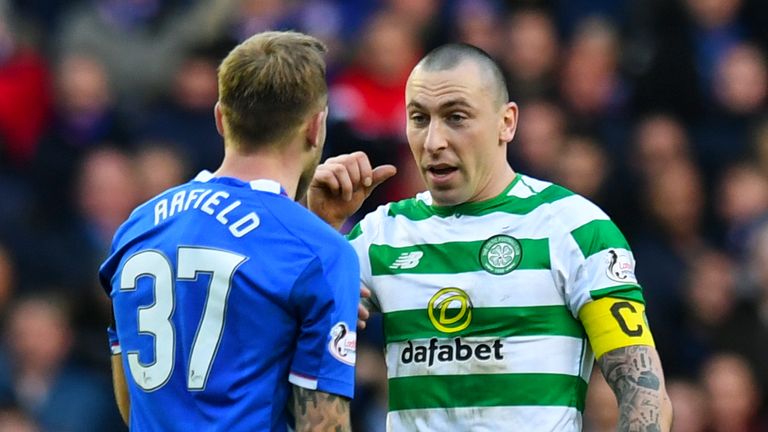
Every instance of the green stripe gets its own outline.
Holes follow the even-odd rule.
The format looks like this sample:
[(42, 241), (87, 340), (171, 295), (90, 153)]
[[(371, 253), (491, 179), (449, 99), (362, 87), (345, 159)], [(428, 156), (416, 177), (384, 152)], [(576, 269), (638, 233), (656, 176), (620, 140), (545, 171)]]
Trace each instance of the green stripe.
[[(488, 336), (497, 337), (555, 335), (581, 338), (585, 336), (583, 327), (579, 321), (575, 319), (564, 305), (550, 306), (509, 307), (471, 308), (471, 320), (469, 325), (462, 330), (451, 333), (442, 332), (433, 326), (426, 308), (383, 313), (383, 320), (386, 343), (401, 342), (407, 340), (454, 337)], [(458, 313), (458, 309), (448, 309), (446, 317), (455, 317), (454, 310)], [(440, 312), (437, 308), (433, 315), (439, 317)]]
[[(564, 198), (574, 195), (572, 192), (560, 186), (552, 184), (537, 194), (526, 198), (508, 197), (508, 202), (501, 206), (497, 211), (519, 215), (524, 215), (529, 213), (544, 204), (550, 204)], [(488, 212), (482, 214), (491, 213)]]
[(429, 206), (422, 201), (415, 198), (412, 198), (390, 204), (388, 210), (388, 216), (392, 217), (397, 216), (403, 216), (412, 221), (419, 221), (427, 219), (434, 215)]
[(430, 206), (421, 201), (414, 198), (390, 204), (388, 211), (389, 217), (402, 216), (413, 221), (420, 221), (435, 216), (445, 217), (457, 214), (476, 216), (481, 216), (496, 212), (520, 215), (525, 215), (544, 204), (552, 203), (568, 196), (573, 196), (572, 192), (560, 186), (552, 184), (542, 191), (526, 198), (505, 195), (508, 191), (497, 197), (486, 201), (478, 202), (470, 202), (448, 207)]
[(619, 248), (629, 250), (629, 246), (625, 238), (621, 232), (611, 220), (593, 220), (572, 231), (571, 233), (582, 252), (585, 258), (604, 250), (611, 248)]
[(634, 301), (645, 304), (642, 292), (642, 288), (638, 285), (634, 284), (626, 284), (624, 285), (620, 285), (598, 289), (590, 291), (590, 295), (593, 300), (597, 300), (601, 298), (610, 297)]
[(533, 373), (529, 374), (437, 375), (389, 378), (389, 411), (415, 409), (473, 407), (521, 406), (550, 406), (573, 407), (583, 413), (587, 388), (587, 383), (578, 376), (558, 374)]
[[(546, 203), (552, 203), (564, 198), (574, 195), (573, 192), (563, 187), (558, 185), (552, 184), (537, 194), (531, 197), (525, 199), (521, 199), (521, 201), (529, 200), (538, 199)], [(531, 208), (532, 210), (538, 206)]]
[[(482, 245), (485, 240), (464, 242), (452, 242), (437, 244), (426, 244), (403, 247), (394, 247), (387, 245), (371, 245), (369, 249), (369, 256), (373, 276), (410, 273), (411, 274), (443, 274), (479, 271), (483, 270), (480, 260), (480, 252)], [(522, 251), (522, 257), (517, 269), (550, 269), (549, 241), (545, 239), (519, 239)], [(420, 251), (424, 253), (413, 268), (404, 268), (396, 263), (400, 257), (413, 251)]]
[(363, 233), (361, 228), (361, 224), (357, 223), (346, 235), (347, 241), (351, 241), (359, 237)]

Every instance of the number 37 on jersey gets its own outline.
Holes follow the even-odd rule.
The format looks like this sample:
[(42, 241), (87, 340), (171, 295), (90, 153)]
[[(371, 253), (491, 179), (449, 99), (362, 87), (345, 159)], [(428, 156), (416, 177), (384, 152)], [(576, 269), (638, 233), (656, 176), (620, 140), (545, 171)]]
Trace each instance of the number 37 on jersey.
[[(227, 301), (235, 271), (248, 258), (229, 251), (198, 247), (179, 247), (176, 268), (165, 254), (156, 250), (145, 250), (132, 255), (125, 263), (119, 279), (119, 288), (121, 293), (129, 294), (136, 291), (141, 278), (150, 278), (154, 302), (138, 308), (136, 327), (139, 335), (147, 335), (153, 337), (152, 352), (127, 351), (127, 359), (131, 377), (139, 387), (146, 391), (157, 390), (167, 383), (174, 370), (177, 346), (191, 347), (182, 357), (188, 360), (188, 364), (181, 366), (186, 368), (187, 388), (193, 391), (204, 390), (223, 333)], [(210, 275), (204, 306), (193, 341), (179, 341), (172, 319), (175, 309), (179, 282), (187, 281), (196, 282), (202, 272)], [(197, 284), (189, 289), (198, 289)]]

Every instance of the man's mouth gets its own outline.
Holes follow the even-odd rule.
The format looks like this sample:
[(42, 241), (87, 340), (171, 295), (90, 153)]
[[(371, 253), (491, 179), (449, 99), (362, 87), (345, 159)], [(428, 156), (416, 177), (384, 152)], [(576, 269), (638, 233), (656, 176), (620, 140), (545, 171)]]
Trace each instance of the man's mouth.
[(438, 164), (436, 165), (431, 165), (427, 167), (427, 171), (432, 174), (436, 176), (444, 176), (453, 173), (459, 169), (456, 167), (445, 164)]

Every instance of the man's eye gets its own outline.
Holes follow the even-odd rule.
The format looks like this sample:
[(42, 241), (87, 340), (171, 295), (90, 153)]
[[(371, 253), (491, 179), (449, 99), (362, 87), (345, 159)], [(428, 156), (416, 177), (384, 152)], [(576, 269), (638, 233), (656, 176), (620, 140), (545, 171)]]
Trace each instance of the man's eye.
[(448, 121), (452, 123), (460, 123), (467, 119), (464, 115), (456, 113), (448, 115)]
[(427, 119), (428, 118), (424, 115), (420, 114), (412, 114), (410, 117), (411, 121), (415, 124), (422, 124), (426, 123)]

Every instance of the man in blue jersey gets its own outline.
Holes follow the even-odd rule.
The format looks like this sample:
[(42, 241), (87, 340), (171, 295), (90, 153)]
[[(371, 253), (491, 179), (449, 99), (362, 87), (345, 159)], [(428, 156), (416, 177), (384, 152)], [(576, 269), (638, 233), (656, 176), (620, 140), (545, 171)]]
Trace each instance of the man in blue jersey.
[(191, 181), (162, 193), (136, 209), (115, 235), (111, 254), (100, 269), (100, 281), (112, 299), (114, 318), (110, 331), (115, 392), (121, 413), (133, 431), (285, 431), (294, 417), (296, 431), (349, 431), (349, 399), (353, 394), (357, 306), (359, 299), (359, 269), (355, 252), (340, 235), (293, 200), (304, 194), (321, 155), (326, 133), (327, 95), (323, 44), (314, 38), (294, 32), (269, 32), (253, 36), (231, 51), (219, 68), (219, 100), (215, 108), (216, 126), (224, 138), (225, 156), (220, 168), (212, 173), (204, 171)]

